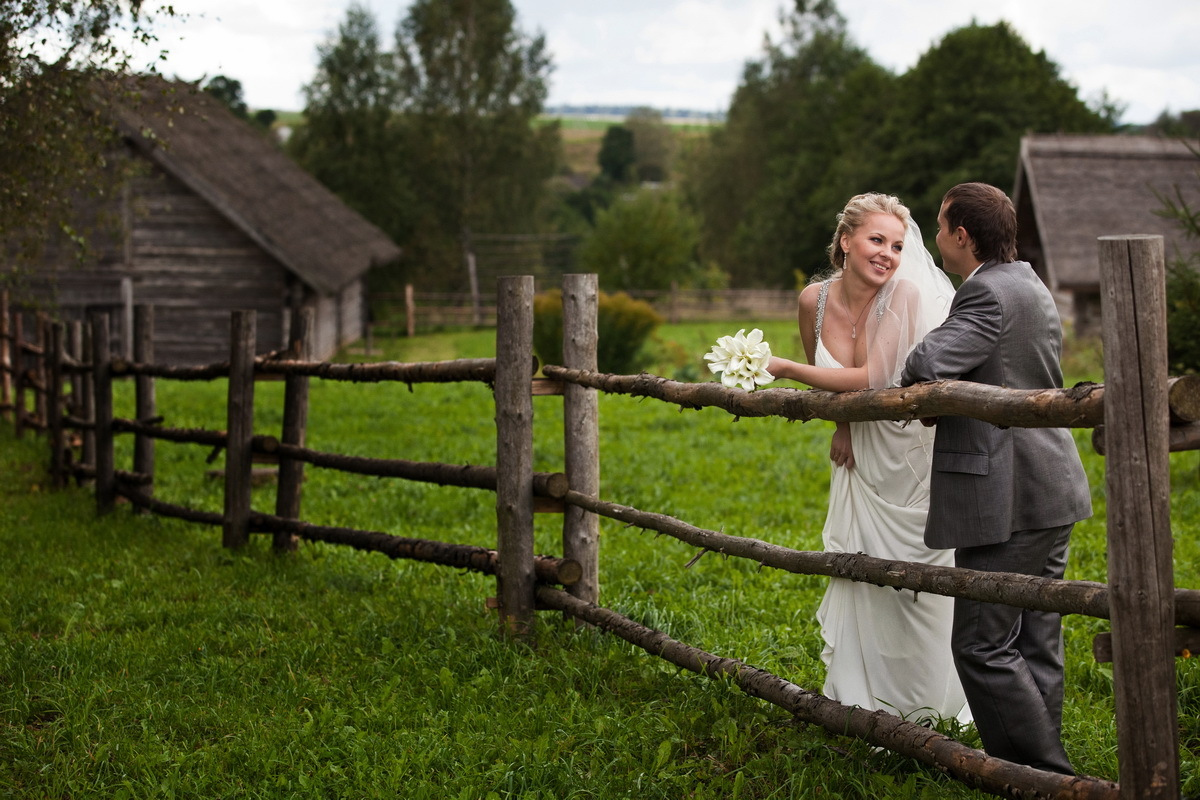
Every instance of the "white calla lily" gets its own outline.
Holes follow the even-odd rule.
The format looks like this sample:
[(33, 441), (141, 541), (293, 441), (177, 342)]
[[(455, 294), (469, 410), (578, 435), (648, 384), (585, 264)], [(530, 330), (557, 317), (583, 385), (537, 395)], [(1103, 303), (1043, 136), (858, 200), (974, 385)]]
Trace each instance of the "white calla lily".
[(763, 332), (755, 327), (748, 336), (742, 328), (734, 336), (722, 336), (704, 357), (709, 362), (709, 370), (714, 373), (721, 373), (721, 384), (731, 388), (739, 386), (748, 392), (773, 381), (774, 377), (766, 370), (771, 357), (770, 345), (763, 340)]

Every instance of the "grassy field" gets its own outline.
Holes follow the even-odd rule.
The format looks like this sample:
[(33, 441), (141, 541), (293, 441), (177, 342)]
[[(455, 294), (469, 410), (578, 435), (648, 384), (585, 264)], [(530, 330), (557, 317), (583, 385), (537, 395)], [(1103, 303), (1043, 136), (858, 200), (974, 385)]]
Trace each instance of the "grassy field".
[[(0, 579), (0, 792), (9, 797), (470, 798), (964, 798), (981, 796), (920, 764), (802, 724), (731, 685), (680, 671), (608, 636), (541, 614), (533, 646), (504, 641), (484, 601), (496, 591), (490, 578), (321, 544), (304, 544), (294, 557), (276, 558), (262, 536), (238, 553), (220, 548), (220, 530), (132, 513), (127, 506), (97, 519), (90, 491), (45, 489), (45, 441), (0, 425)], [(618, 396), (600, 396), (602, 497), (709, 527), (802, 549), (818, 549), (828, 484), (828, 423), (732, 418), (717, 410), (691, 411)], [(690, 644), (767, 669), (807, 688), (821, 687), (820, 640), (813, 618), (825, 581), (708, 556), (687, 570), (691, 547), (603, 520), (601, 552), (602, 603)], [(360, 385), (313, 381), (309, 442), (315, 448), (359, 455), (480, 464), (494, 463), (494, 408), (486, 386)], [(493, 494), (347, 475), (310, 468), (304, 491), (305, 519), (431, 539), (495, 546)], [(1111, 671), (1090, 659), (1091, 637), (1107, 624), (1069, 616), (1065, 738), (1074, 764), (1084, 773), (1116, 779)], [(1198, 452), (1172, 455), (1177, 581), (1194, 588), (1200, 562)], [(159, 497), (219, 512), (220, 482), (207, 477), (206, 449), (159, 443)], [(1104, 467), (1082, 431), (1076, 434), (1092, 486), (1096, 517), (1077, 526), (1068, 578), (1105, 580)], [(169, 426), (224, 428), (223, 384), (158, 384), (159, 408)], [(382, 343), (389, 360), (428, 360), (492, 355), (492, 332), (449, 332)], [(715, 338), (744, 325), (709, 324), (662, 327), (652, 369), (663, 374), (688, 372)], [(1200, 676), (1194, 659), (1179, 663), (1184, 792), (1200, 792)], [(561, 470), (561, 399), (535, 397), (535, 469)], [(259, 433), (279, 429), (281, 383), (259, 383), (255, 407)], [(538, 516), (536, 551), (559, 552), (560, 518)], [(1097, 379), (1095, 353), (1081, 348), (1068, 356), (1070, 379)], [(777, 353), (796, 352), (791, 323), (761, 323)], [(254, 507), (270, 511), (274, 492), (267, 486), (255, 494)], [(129, 384), (122, 384), (117, 414), (130, 412)], [(129, 465), (129, 439), (121, 438), (117, 466)]]
[[(622, 119), (591, 119), (579, 117), (543, 117), (544, 122), (552, 120), (559, 122), (563, 151), (564, 166), (573, 174), (591, 180), (599, 174), (598, 157), (604, 135), (610, 126), (622, 124)], [(676, 138), (680, 153), (685, 152), (691, 143), (709, 134), (714, 125), (702, 123), (685, 123), (667, 120), (666, 123)]]

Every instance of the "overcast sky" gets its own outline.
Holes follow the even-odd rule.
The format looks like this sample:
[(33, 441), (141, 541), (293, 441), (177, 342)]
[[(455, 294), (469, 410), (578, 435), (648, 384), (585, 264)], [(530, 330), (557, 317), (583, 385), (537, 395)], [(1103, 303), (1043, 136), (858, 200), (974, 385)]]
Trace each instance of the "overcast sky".
[[(1148, 123), (1166, 109), (1173, 113), (1200, 108), (1200, 0), (908, 0), (836, 0), (854, 39), (878, 63), (898, 73), (912, 66), (922, 53), (952, 30), (975, 21), (984, 25), (1007, 19), (1034, 50), (1044, 50), (1087, 102), (1104, 92), (1127, 107), (1123, 122)], [(522, 30), (544, 32), (555, 63), (548, 105), (638, 105), (714, 112), (726, 110), (746, 60), (760, 57), (764, 33), (777, 34), (779, 0), (514, 0)], [(300, 88), (314, 76), (318, 44), (335, 34), (350, 0), (171, 0), (176, 12), (189, 15), (186, 23), (154, 27), (170, 57), (158, 65), (161, 73), (191, 80), (220, 74), (241, 81), (247, 103), (254, 109), (299, 110), (304, 106)], [(362, 0), (378, 21), (386, 45), (409, 4), (400, 0)]]

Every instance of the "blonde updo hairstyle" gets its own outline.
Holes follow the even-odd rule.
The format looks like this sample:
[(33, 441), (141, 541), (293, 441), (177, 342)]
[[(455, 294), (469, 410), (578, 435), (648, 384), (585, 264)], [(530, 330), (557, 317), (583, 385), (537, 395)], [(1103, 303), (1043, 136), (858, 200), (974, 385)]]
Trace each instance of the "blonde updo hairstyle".
[(866, 217), (876, 213), (885, 213), (897, 217), (907, 229), (911, 215), (909, 209), (895, 196), (879, 193), (863, 193), (855, 196), (849, 200), (842, 212), (837, 215), (837, 223), (828, 252), (831, 264), (836, 273), (844, 269), (846, 255), (841, 246), (841, 240), (844, 235), (851, 235), (864, 224)]

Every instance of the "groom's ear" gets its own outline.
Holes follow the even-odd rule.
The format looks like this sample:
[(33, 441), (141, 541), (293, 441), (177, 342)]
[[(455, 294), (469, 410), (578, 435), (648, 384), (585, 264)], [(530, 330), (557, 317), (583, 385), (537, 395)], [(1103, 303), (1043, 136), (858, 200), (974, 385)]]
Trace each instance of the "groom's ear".
[(975, 248), (973, 239), (963, 226), (958, 226), (953, 233), (953, 239), (958, 246), (966, 250), (972, 254), (975, 252)]

